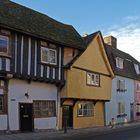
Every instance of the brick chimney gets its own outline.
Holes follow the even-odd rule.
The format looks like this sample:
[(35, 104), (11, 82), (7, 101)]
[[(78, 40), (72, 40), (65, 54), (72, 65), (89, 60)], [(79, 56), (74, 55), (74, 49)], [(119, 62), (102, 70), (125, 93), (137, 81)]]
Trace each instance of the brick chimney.
[(117, 48), (117, 39), (115, 37), (111, 36), (108, 36), (104, 38), (104, 42), (109, 45), (115, 48)]

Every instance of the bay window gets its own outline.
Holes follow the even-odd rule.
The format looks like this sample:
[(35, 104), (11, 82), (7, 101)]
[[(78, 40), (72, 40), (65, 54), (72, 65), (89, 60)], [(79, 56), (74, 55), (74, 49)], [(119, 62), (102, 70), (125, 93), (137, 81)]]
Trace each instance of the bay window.
[(0, 36), (0, 53), (8, 53), (9, 41), (9, 37), (1, 35)]

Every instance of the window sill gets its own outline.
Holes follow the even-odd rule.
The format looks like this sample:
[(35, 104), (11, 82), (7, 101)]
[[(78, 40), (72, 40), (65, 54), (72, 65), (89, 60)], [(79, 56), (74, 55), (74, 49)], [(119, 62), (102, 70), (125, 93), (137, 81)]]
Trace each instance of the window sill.
[(121, 114), (117, 115), (117, 118), (124, 117), (126, 117), (128, 115), (124, 113), (125, 114)]
[(57, 116), (47, 116), (45, 117), (46, 116), (41, 117), (43, 116), (38, 117), (40, 116), (34, 116), (35, 119), (46, 118), (55, 117)]
[(94, 115), (88, 116), (84, 116), (80, 115), (82, 116), (78, 115), (80, 116), (76, 116), (80, 118), (83, 117), (89, 117), (87, 118), (91, 117), (94, 117)]
[(96, 87), (100, 87), (102, 86), (98, 85), (86, 84), (88, 86)]
[(117, 92), (126, 92), (128, 90), (126, 89), (116, 89)]
[(41, 62), (42, 65), (51, 66), (57, 67), (57, 64), (53, 64), (49, 63)]
[(0, 112), (0, 115), (6, 115), (8, 114), (4, 112)]
[(13, 56), (6, 54), (8, 53), (1, 53), (0, 51), (0, 57), (3, 56), (1, 57), (11, 58)]

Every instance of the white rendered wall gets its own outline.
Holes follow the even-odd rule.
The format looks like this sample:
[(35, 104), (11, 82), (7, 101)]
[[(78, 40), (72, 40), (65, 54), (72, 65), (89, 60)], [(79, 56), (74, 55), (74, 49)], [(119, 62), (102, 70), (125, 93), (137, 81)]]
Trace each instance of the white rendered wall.
[[(34, 99), (35, 100), (55, 100), (57, 105), (57, 87), (54, 85), (45, 83), (37, 82), (31, 82), (30, 85), (27, 81), (21, 80), (17, 80), (18, 79), (14, 80), (10, 80), (9, 85), (8, 102), (9, 122), (10, 130), (19, 130), (19, 103), (32, 103)], [(56, 127), (56, 117), (52, 117), (48, 118), (35, 118), (34, 121), (34, 128), (37, 129), (55, 129)], [(25, 96), (25, 93), (27, 93), (28, 92), (29, 96), (28, 100)], [(57, 110), (56, 111), (57, 113)]]
[(7, 115), (0, 115), (0, 130), (6, 130), (7, 128)]

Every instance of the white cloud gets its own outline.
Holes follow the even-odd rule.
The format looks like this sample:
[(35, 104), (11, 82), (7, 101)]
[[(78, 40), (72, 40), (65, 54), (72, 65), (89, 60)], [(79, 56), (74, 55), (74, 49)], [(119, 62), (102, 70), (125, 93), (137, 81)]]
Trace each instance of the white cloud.
[[(130, 54), (131, 55), (139, 61), (140, 61), (140, 24), (139, 20), (140, 18), (136, 16), (132, 17), (133, 16), (129, 16), (125, 18), (123, 18), (129, 20), (129, 22), (128, 22), (124, 25), (114, 25), (110, 28), (108, 30), (106, 36), (109, 35), (111, 35), (117, 38), (117, 48), (125, 52)], [(135, 19), (135, 23), (134, 21)]]
[(135, 21), (139, 19), (140, 19), (140, 17), (138, 16), (128, 16), (123, 19), (129, 22), (131, 21)]

